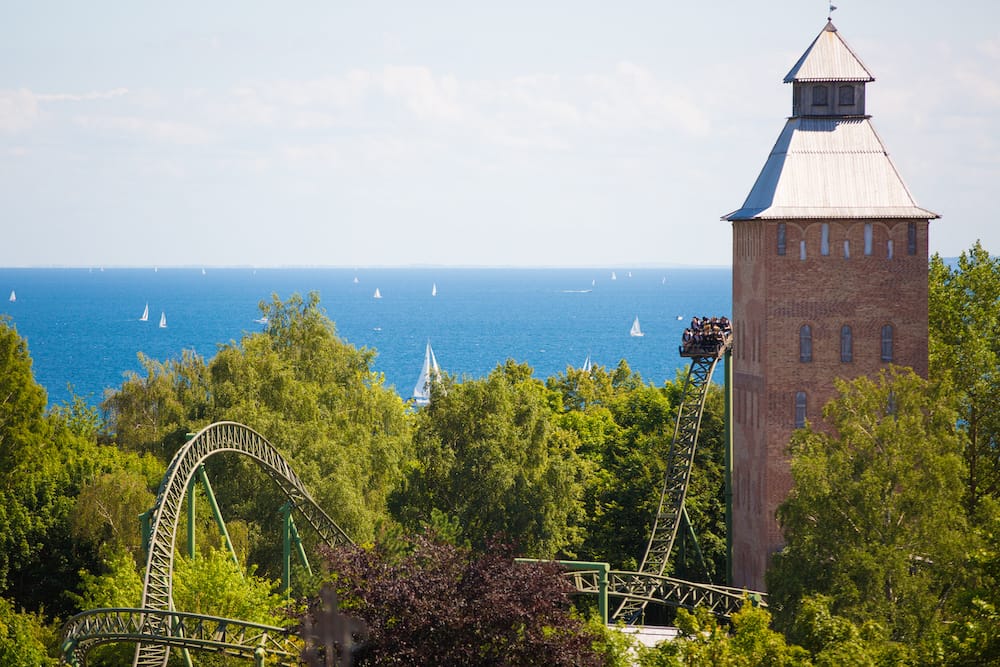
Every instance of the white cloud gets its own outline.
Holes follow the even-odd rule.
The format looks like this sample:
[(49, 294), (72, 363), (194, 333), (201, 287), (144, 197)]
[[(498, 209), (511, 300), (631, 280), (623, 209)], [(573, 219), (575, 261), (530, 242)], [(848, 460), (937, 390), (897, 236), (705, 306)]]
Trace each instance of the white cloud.
[(30, 91), (21, 89), (10, 91), (0, 91), (0, 131), (15, 132), (29, 128), (34, 124), (39, 116), (37, 97)]
[(36, 99), (42, 102), (74, 102), (111, 99), (125, 95), (129, 92), (127, 88), (117, 88), (106, 91), (93, 91), (81, 94), (71, 93), (37, 94)]
[(85, 128), (116, 133), (124, 133), (140, 135), (153, 140), (168, 143), (193, 145), (210, 143), (215, 137), (214, 133), (200, 126), (178, 121), (165, 121), (134, 116), (79, 116), (74, 119), (77, 125)]

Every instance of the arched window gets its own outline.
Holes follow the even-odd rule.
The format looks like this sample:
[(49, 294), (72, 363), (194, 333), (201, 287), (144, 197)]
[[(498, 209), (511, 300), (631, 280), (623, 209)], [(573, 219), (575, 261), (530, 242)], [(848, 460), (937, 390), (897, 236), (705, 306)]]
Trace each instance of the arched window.
[(806, 251), (806, 241), (801, 239), (800, 244), (800, 260), (805, 260), (807, 256)]
[(868, 256), (872, 255), (873, 243), (873, 227), (871, 223), (867, 223), (864, 227), (864, 255)]
[(893, 259), (894, 255), (894, 243), (892, 239), (888, 239), (887, 242), (887, 259)]
[(823, 223), (821, 226), (821, 255), (828, 256), (830, 252), (830, 248), (829, 241), (830, 237), (829, 232), (830, 232), (828, 223)]
[(893, 362), (893, 326), (890, 324), (886, 324), (881, 329), (881, 360), (884, 362)]
[(812, 343), (811, 326), (807, 324), (800, 326), (799, 340), (800, 348), (800, 362), (812, 362)]
[(786, 253), (786, 223), (779, 223), (777, 226), (777, 254), (783, 257)]
[(909, 222), (907, 230), (907, 253), (910, 255), (916, 255), (917, 237), (916, 222)]
[(843, 255), (845, 259), (850, 259), (850, 241), (845, 239), (843, 243)]
[(805, 428), (806, 416), (807, 399), (805, 391), (798, 391), (795, 395), (795, 402), (794, 411), (795, 415), (794, 420), (794, 424), (795, 428)]
[(847, 363), (853, 361), (853, 339), (851, 326), (847, 325), (843, 325), (841, 330), (840, 345), (840, 350), (841, 362)]

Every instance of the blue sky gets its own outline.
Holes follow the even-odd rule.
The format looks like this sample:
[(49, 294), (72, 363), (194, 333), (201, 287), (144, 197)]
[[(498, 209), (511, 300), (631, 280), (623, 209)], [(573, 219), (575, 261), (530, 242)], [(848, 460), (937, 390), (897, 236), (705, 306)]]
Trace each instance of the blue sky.
[[(826, 22), (827, 4), (813, 0), (708, 3), (552, 1), (548, 2), (191, 2), (4, 2), (0, 20), (0, 266), (331, 265), (582, 266), (727, 265), (731, 258), (730, 226), (718, 217), (740, 207), (790, 111), (792, 89), (780, 81)], [(977, 0), (950, 4), (889, 0), (843, 1), (832, 16), (842, 35), (877, 78), (868, 88), (867, 109), (917, 204), (943, 214), (931, 227), (931, 249), (951, 257), (981, 239), (994, 254), (1000, 252), (1000, 226), (992, 220), (1000, 169), (1000, 3)]]

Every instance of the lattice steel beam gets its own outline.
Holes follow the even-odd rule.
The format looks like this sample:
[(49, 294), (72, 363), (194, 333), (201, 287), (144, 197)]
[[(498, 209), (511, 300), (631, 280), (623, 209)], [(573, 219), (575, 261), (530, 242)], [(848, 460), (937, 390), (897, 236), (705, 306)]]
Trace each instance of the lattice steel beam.
[[(663, 575), (676, 539), (691, 471), (693, 464), (703, 411), (713, 371), (731, 343), (731, 338), (701, 354), (692, 356), (677, 414), (674, 433), (667, 456), (667, 465), (658, 508), (644, 556), (639, 571), (659, 578)], [(655, 598), (658, 586), (655, 579), (635, 580), (635, 588), (622, 602), (614, 614), (614, 618), (633, 624), (638, 622), (648, 601)]]
[[(209, 457), (222, 452), (235, 452), (249, 456), (260, 464), (324, 541), (331, 545), (351, 543), (347, 535), (311, 498), (301, 481), (277, 450), (260, 435), (246, 426), (232, 422), (220, 422), (205, 427), (179, 450), (168, 467), (152, 510), (152, 525), (143, 590), (142, 607), (153, 611), (142, 618), (142, 635), (172, 639), (171, 628), (164, 626), (162, 612), (171, 611), (172, 577), (176, 535), (184, 497), (199, 466)], [(137, 645), (133, 667), (165, 667), (169, 654), (169, 641), (143, 641)]]

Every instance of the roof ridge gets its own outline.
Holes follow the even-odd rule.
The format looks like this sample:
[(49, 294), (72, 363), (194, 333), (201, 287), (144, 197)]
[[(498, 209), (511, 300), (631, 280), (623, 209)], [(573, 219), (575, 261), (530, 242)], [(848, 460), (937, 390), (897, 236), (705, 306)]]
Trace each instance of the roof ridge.
[(840, 35), (832, 20), (828, 19), (823, 28), (783, 79), (785, 83), (800, 81), (861, 81), (868, 82), (876, 80), (860, 58)]

